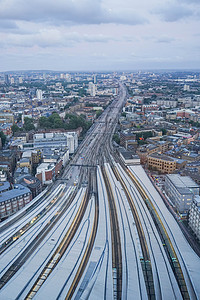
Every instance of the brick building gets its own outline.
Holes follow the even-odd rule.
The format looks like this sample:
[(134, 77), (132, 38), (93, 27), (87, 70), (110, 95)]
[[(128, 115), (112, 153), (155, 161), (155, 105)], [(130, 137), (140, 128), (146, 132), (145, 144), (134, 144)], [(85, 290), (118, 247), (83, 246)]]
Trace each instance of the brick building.
[(20, 184), (16, 184), (18, 185), (14, 185), (14, 189), (6, 191), (0, 194), (0, 219), (1, 219), (5, 218), (21, 209), (22, 208), (32, 200), (32, 194), (30, 190), (26, 187), (25, 187)]
[(161, 173), (165, 173), (169, 174), (174, 172), (176, 169), (176, 161), (175, 161), (171, 158), (165, 155), (161, 155), (159, 154), (155, 153), (148, 156), (148, 166), (149, 168), (157, 170), (161, 172)]

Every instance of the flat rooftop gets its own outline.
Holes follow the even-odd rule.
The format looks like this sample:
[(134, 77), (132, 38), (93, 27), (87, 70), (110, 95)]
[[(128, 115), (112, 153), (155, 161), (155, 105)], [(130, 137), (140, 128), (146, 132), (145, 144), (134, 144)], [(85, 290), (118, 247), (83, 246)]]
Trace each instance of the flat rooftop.
[(172, 158), (165, 155), (162, 155), (154, 153), (148, 156), (151, 157), (158, 159), (161, 159), (167, 161), (174, 162), (174, 158), (173, 160)]
[(181, 194), (183, 194), (189, 191), (191, 192), (190, 189), (193, 188), (199, 188), (199, 186), (191, 177), (187, 176), (181, 176), (178, 174), (169, 174), (165, 176), (174, 184), (174, 185)]
[(15, 186), (14, 184), (14, 189), (4, 192), (0, 194), (0, 203), (15, 198), (19, 196), (21, 196), (27, 193), (31, 193), (30, 189), (20, 184), (16, 184)]

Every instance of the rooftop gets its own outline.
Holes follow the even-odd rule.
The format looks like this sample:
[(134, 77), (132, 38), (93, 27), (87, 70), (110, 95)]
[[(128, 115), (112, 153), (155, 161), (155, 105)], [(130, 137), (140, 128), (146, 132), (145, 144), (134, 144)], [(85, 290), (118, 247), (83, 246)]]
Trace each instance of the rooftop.
[(178, 174), (169, 174), (167, 175), (166, 175), (169, 179), (175, 186), (176, 188), (182, 190), (183, 192), (183, 188), (189, 188), (187, 189), (194, 188), (199, 188), (199, 185), (194, 181), (193, 181), (191, 177), (187, 176), (181, 176)]
[(155, 153), (152, 154), (148, 156), (150, 157), (154, 157), (153, 158), (164, 160), (167, 161), (174, 162), (174, 158), (173, 160), (172, 158), (165, 155), (162, 155)]
[(0, 182), (0, 193), (4, 191), (5, 190), (9, 189), (10, 187), (10, 183), (7, 181), (3, 182)]
[(19, 196), (21, 196), (27, 193), (31, 193), (29, 189), (20, 184), (16, 184), (18, 185), (14, 185), (14, 189), (4, 192), (0, 194), (0, 202), (4, 202), (8, 200), (10, 200)]

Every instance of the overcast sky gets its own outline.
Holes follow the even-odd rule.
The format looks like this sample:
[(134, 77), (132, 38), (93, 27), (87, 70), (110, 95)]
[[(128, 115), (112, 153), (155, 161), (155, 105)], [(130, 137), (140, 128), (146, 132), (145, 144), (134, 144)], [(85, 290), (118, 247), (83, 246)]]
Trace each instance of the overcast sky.
[(82, 70), (96, 71), (101, 70), (126, 70), (149, 69), (200, 69), (200, 0), (78, 0), (0, 0), (0, 71), (40, 69), (65, 71)]

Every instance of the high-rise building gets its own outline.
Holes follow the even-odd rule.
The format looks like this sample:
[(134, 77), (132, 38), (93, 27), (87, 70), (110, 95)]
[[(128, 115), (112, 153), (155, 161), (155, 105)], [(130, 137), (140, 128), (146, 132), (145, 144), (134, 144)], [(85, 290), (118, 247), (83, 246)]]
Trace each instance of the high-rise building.
[(96, 96), (96, 86), (93, 82), (89, 82), (88, 90), (91, 96)]
[(65, 77), (67, 82), (71, 82), (71, 75), (70, 74), (66, 74)]
[(15, 82), (15, 81), (14, 77), (11, 77), (10, 82), (12, 84), (16, 83)]
[(5, 74), (4, 76), (6, 86), (7, 85), (9, 85), (9, 78), (8, 74)]
[(190, 91), (190, 86), (186, 84), (185, 84), (183, 88), (184, 91)]
[(43, 96), (43, 94), (42, 90), (38, 89), (36, 91), (36, 96), (38, 100), (42, 100), (43, 98), (42, 94)]
[(23, 79), (24, 78), (20, 77), (19, 77), (18, 81), (19, 79), (19, 84), (22, 84), (23, 83)]

